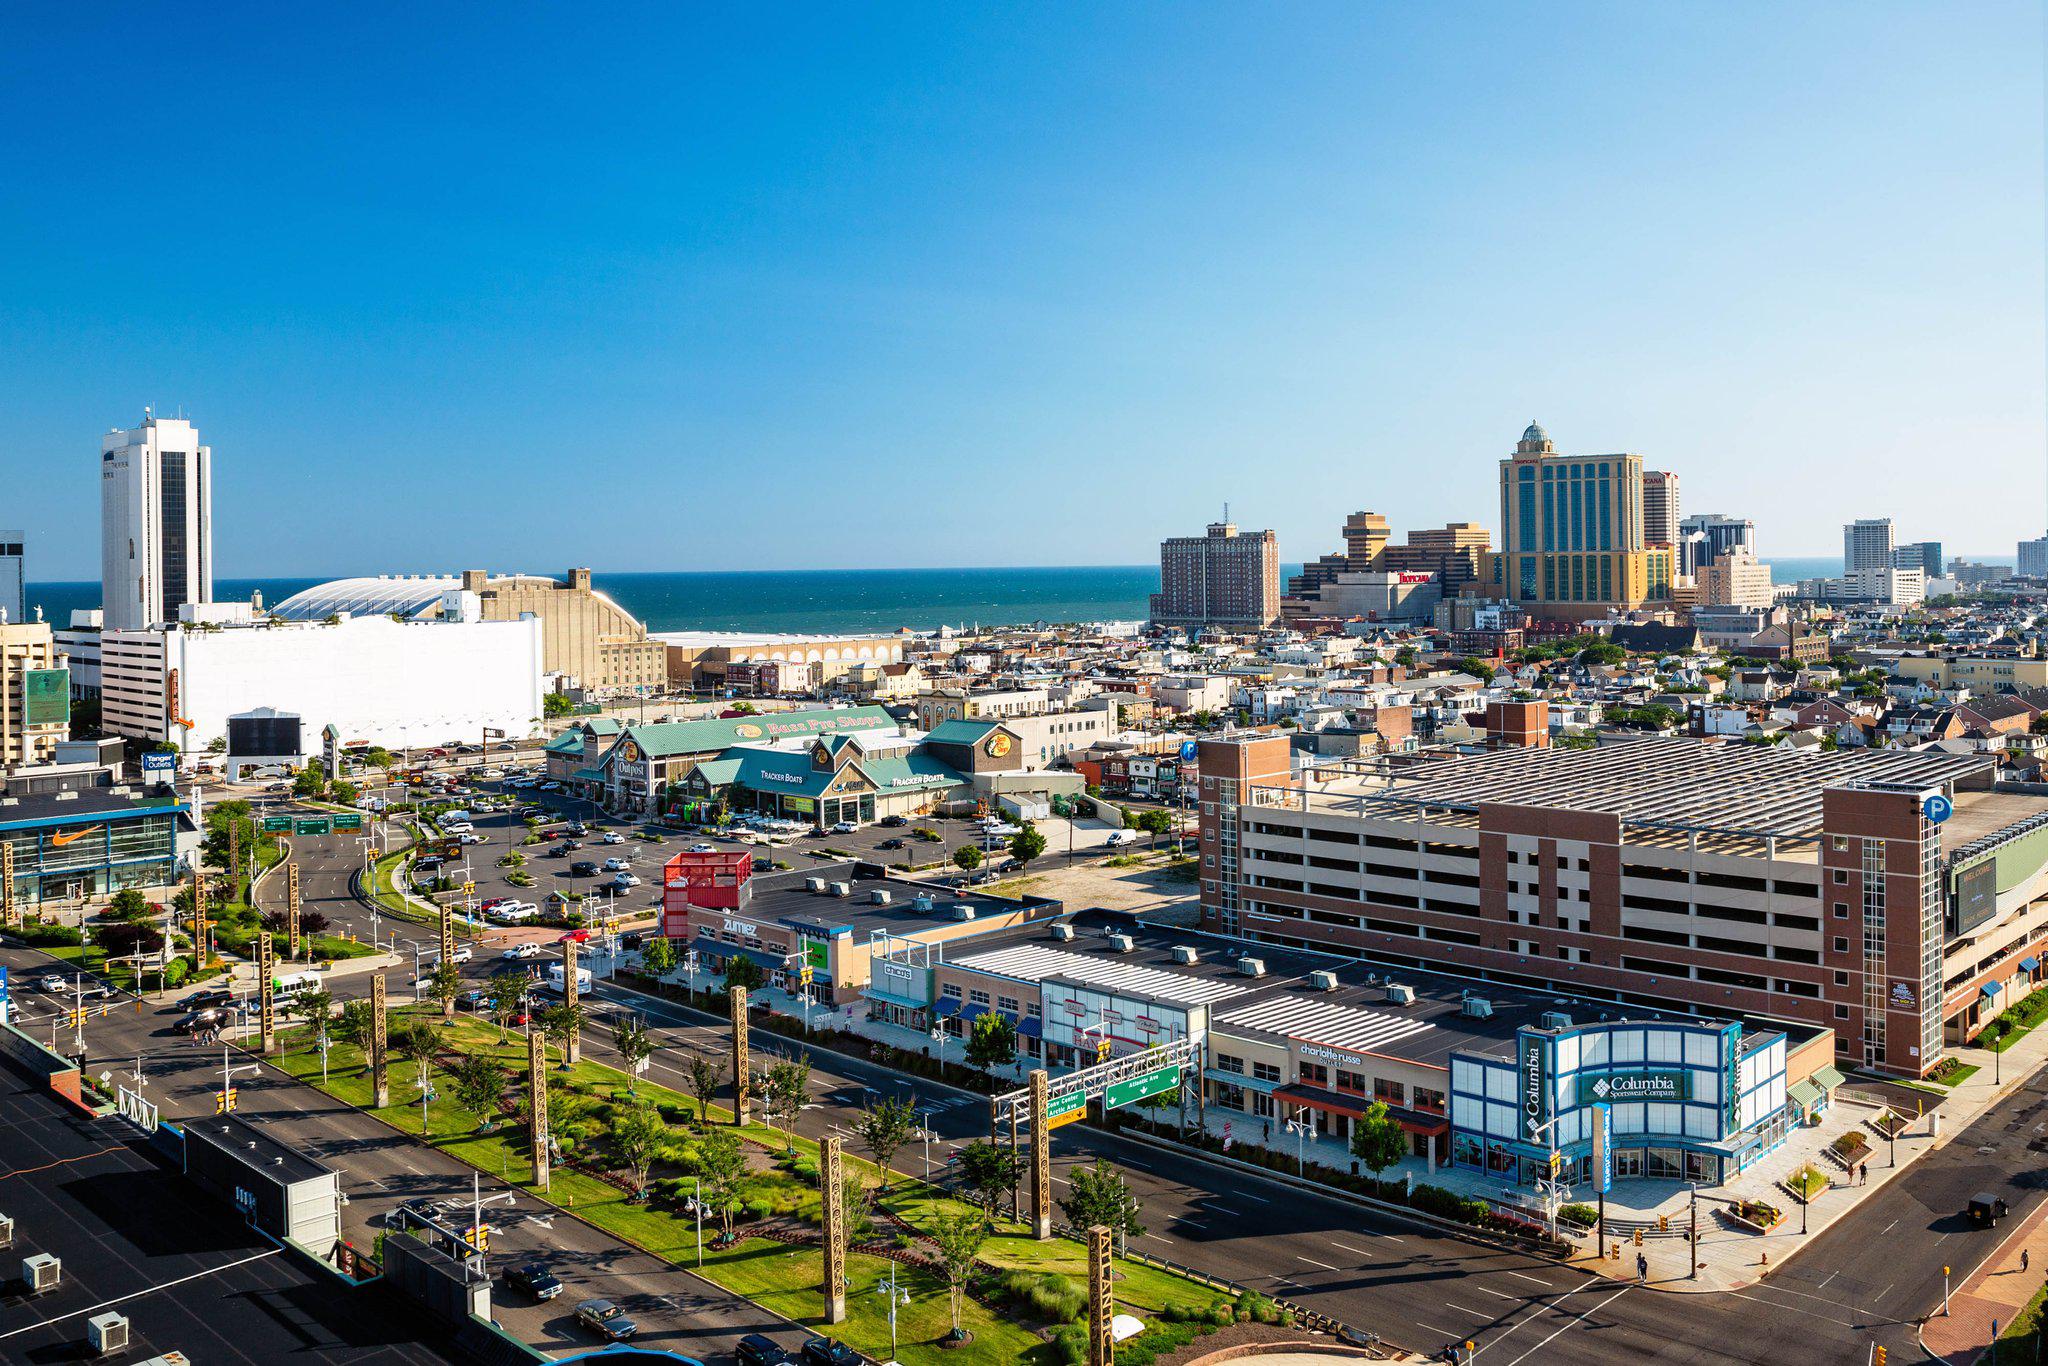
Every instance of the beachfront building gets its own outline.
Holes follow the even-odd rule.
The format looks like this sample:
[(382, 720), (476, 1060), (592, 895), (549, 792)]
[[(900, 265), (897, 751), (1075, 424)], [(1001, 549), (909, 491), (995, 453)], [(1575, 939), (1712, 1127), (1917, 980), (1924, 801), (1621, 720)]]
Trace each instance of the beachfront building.
[(850, 671), (903, 663), (907, 636), (794, 634), (716, 631), (657, 632), (652, 638), (664, 646), (668, 681), (671, 689), (718, 693), (728, 688), (728, 671), (735, 665), (794, 662), (812, 665), (808, 690), (829, 687)]

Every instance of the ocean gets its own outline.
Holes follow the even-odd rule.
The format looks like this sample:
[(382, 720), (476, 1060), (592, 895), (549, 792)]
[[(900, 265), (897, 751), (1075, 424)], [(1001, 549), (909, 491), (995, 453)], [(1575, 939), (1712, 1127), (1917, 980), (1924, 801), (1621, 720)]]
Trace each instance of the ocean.
[[(1150, 594), (1159, 586), (1156, 566), (1128, 566), (594, 574), (593, 582), (654, 631), (718, 630), (759, 632), (852, 634), (957, 625), (1144, 619)], [(30, 608), (41, 607), (46, 619), (62, 626), (72, 611), (99, 605), (97, 582), (33, 582), (27, 585)], [(272, 605), (322, 579), (218, 579), (214, 592), (220, 601), (244, 600), (257, 591)], [(1768, 561), (1779, 584), (1841, 573), (1840, 557), (1776, 557)], [(1299, 565), (1284, 565), (1283, 575), (1298, 573)]]

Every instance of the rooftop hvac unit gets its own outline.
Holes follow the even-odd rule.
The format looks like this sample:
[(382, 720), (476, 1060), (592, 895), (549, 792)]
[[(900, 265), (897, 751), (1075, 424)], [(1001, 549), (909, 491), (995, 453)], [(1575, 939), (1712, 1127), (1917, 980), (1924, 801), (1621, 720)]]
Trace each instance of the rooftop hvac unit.
[(61, 1279), (61, 1262), (57, 1257), (46, 1253), (37, 1253), (24, 1258), (22, 1265), (22, 1278), (31, 1293), (41, 1293), (57, 1288)]
[(1199, 960), (1199, 950), (1193, 946), (1187, 945), (1175, 945), (1172, 950), (1173, 961), (1179, 964), (1196, 964)]
[(1313, 990), (1328, 992), (1337, 990), (1339, 984), (1336, 972), (1329, 970), (1315, 970), (1309, 974), (1308, 985)]
[(1266, 972), (1266, 965), (1263, 959), (1254, 957), (1243, 957), (1237, 961), (1237, 971), (1242, 975), (1250, 977), (1263, 977)]
[(1388, 981), (1383, 988), (1383, 997), (1386, 1003), (1405, 1006), (1414, 1004), (1416, 998), (1413, 986)]
[(848, 897), (851, 893), (851, 886), (849, 882), (835, 881), (829, 884), (830, 894), (836, 897)]
[(0, 1248), (11, 1247), (13, 1242), (14, 1228), (14, 1219), (10, 1216), (0, 1215)]
[(1472, 1018), (1492, 1018), (1493, 1008), (1490, 1000), (1478, 997), (1468, 997), (1461, 1003), (1461, 1012), (1464, 1016)]
[(931, 911), (935, 905), (934, 899), (930, 896), (925, 894), (919, 894), (914, 897), (912, 903), (912, 909), (919, 911)]
[(1072, 924), (1062, 923), (1055, 923), (1050, 928), (1051, 936), (1054, 940), (1062, 942), (1071, 942), (1075, 937), (1075, 932)]
[(952, 909), (952, 918), (956, 921), (965, 922), (975, 920), (976, 908), (972, 903), (962, 903), (955, 905)]
[(877, 888), (872, 890), (869, 897), (870, 903), (878, 905), (889, 905), (893, 897), (889, 890)]
[(1571, 1027), (1572, 1021), (1570, 1014), (1560, 1011), (1543, 1012), (1539, 1017), (1539, 1026), (1546, 1029), (1567, 1029)]
[(1112, 933), (1106, 936), (1107, 944), (1111, 951), (1118, 953), (1128, 953), (1133, 951), (1134, 945), (1133, 941), (1128, 935), (1120, 933)]
[(87, 1341), (94, 1353), (101, 1355), (127, 1351), (130, 1339), (130, 1324), (125, 1317), (117, 1313), (107, 1312), (87, 1319)]
[(805, 889), (812, 894), (822, 894), (826, 889), (826, 881), (821, 877), (808, 877), (805, 881)]

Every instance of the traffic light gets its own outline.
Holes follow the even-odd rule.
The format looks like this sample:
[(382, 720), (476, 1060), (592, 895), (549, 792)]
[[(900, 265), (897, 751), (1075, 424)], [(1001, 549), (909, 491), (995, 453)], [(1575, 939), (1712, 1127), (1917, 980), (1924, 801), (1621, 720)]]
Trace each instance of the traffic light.
[(1874, 1345), (1872, 1354), (1871, 1366), (1886, 1366), (1887, 1358), (1887, 1349), (1882, 1345)]
[(1643, 1232), (1641, 1228), (1636, 1228), (1633, 1232), (1633, 1244), (1639, 1247), (1643, 1244)]
[(473, 1225), (465, 1230), (463, 1237), (466, 1243), (481, 1252), (487, 1252), (489, 1230), (488, 1225)]
[(1669, 1219), (1667, 1215), (1660, 1214), (1658, 1217), (1658, 1228), (1660, 1233), (1668, 1232), (1669, 1228)]
[(1111, 1041), (1105, 1038), (1096, 1043), (1096, 1058), (1099, 1063), (1108, 1060), (1111, 1050)]
[(231, 1087), (222, 1092), (216, 1092), (216, 1113), (232, 1112), (237, 1108), (238, 1088)]

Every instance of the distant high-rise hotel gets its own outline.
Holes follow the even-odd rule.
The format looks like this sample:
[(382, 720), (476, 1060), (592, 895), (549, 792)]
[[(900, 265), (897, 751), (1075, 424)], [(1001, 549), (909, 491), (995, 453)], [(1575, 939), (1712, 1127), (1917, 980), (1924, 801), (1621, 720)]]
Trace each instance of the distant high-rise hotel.
[(1679, 543), (1681, 517), (1679, 479), (1675, 473), (1660, 471), (1645, 471), (1643, 475), (1644, 504), (1644, 531), (1646, 544), (1654, 546), (1675, 546)]
[(2026, 577), (2048, 577), (2048, 536), (2019, 542), (2017, 548), (2017, 574)]
[(1864, 569), (1889, 569), (1894, 567), (1893, 554), (1895, 546), (1893, 522), (1890, 518), (1858, 519), (1844, 526), (1844, 573), (1851, 576)]
[(18, 623), (26, 620), (25, 572), (24, 550), (25, 534), (17, 530), (0, 530), (0, 612), (5, 612), (5, 621)]
[(139, 629), (176, 620), (181, 605), (211, 601), (212, 581), (210, 448), (201, 444), (191, 423), (180, 419), (160, 419), (148, 415), (136, 429), (111, 431), (102, 441), (102, 588), (106, 630)]
[[(1310, 616), (1403, 615), (1392, 608), (1398, 600), (1424, 610), (1441, 598), (1455, 598), (1463, 587), (1476, 581), (1491, 540), (1486, 529), (1472, 522), (1411, 531), (1404, 542), (1392, 542), (1386, 518), (1366, 510), (1348, 515), (1343, 530), (1345, 549), (1305, 564), (1301, 573), (1290, 579), (1281, 602), (1282, 613), (1292, 619)], [(1430, 580), (1424, 592), (1417, 592), (1422, 578)]]
[(1561, 455), (1540, 425), (1530, 423), (1512, 455), (1500, 462), (1501, 551), (1488, 557), (1487, 585), (1491, 592), (1515, 601), (1542, 619), (1581, 621), (1670, 599), (1675, 552), (1667, 546), (1649, 547), (1644, 532), (1644, 474), (1641, 456), (1627, 453), (1585, 456)]
[(1280, 618), (1280, 576), (1276, 533), (1270, 530), (1243, 533), (1231, 522), (1210, 523), (1202, 537), (1171, 537), (1160, 544), (1161, 590), (1150, 597), (1150, 616), (1156, 625), (1189, 627), (1215, 626), (1251, 630), (1266, 627)]

